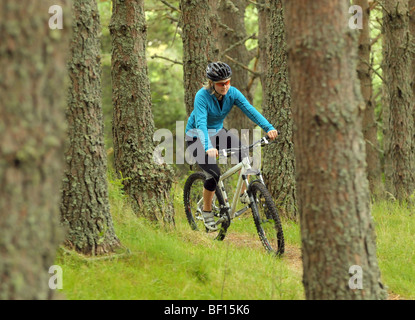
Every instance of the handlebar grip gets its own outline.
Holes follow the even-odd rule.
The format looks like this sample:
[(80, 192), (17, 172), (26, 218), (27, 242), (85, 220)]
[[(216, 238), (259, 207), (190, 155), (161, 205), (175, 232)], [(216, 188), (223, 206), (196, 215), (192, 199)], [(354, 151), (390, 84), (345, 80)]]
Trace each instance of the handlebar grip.
[[(276, 129), (278, 136), (281, 134), (279, 130)], [(270, 139), (267, 133), (266, 136), (264, 138)]]
[[(281, 134), (279, 130), (276, 129), (278, 135), (280, 135)], [(267, 133), (265, 137), (269, 138), (268, 137), (268, 135)]]

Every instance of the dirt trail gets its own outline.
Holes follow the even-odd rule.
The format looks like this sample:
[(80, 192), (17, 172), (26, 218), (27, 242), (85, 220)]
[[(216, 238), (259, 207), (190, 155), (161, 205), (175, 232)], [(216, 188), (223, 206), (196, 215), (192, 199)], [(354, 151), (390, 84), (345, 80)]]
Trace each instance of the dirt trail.
[[(228, 241), (233, 245), (237, 247), (246, 247), (261, 250), (265, 250), (262, 244), (259, 240), (257, 235), (253, 235), (238, 233), (228, 233), (224, 241)], [(291, 266), (294, 270), (300, 274), (302, 274), (302, 267), (301, 250), (297, 247), (290, 245), (285, 244), (285, 251), (282, 259), (286, 260)]]

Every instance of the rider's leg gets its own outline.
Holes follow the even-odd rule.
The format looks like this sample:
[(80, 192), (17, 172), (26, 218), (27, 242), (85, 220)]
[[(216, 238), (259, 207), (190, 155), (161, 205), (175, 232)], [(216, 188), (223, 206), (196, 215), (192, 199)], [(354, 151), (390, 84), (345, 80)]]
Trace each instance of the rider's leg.
[[(206, 228), (207, 228), (212, 231), (216, 231), (218, 227), (216, 226), (216, 222), (214, 218), (214, 214), (212, 211), (212, 201), (215, 193), (217, 182), (219, 178), (215, 179), (214, 177), (211, 178), (206, 180), (203, 192), (203, 208), (202, 212), (203, 218)], [(218, 178), (220, 175), (220, 170), (219, 173)]]
[(203, 197), (203, 210), (206, 211), (211, 211), (212, 209), (212, 200), (221, 174), (220, 169), (217, 164), (202, 164), (200, 166), (205, 173), (207, 177), (207, 178), (204, 184)]
[[(191, 138), (186, 135), (186, 139), (188, 147), (192, 146), (189, 151), (191, 150), (193, 156), (201, 169), (205, 172), (206, 176), (206, 180), (204, 186), (203, 196), (204, 200), (203, 209), (205, 211), (212, 211), (212, 203), (213, 197), (215, 193), (217, 182), (219, 181), (220, 173), (220, 169), (216, 163), (216, 159), (210, 159), (204, 151), (204, 147), (203, 146), (198, 138)], [(211, 142), (214, 143), (216, 142), (216, 136), (211, 138)]]
[(203, 194), (203, 211), (212, 211), (212, 203), (213, 197), (215, 193), (215, 191), (210, 191), (205, 188), (204, 187)]
[(216, 231), (218, 228), (216, 224), (212, 210), (212, 202), (213, 198), (220, 175), (220, 169), (216, 163), (216, 159), (210, 159), (214, 161), (209, 161), (208, 155), (204, 152), (204, 148), (199, 139), (195, 138), (190, 139), (190, 136), (187, 141), (188, 147), (192, 146), (193, 156), (201, 169), (205, 172), (206, 180), (204, 185), (203, 196), (203, 207), (202, 214), (203, 218), (206, 228), (212, 231)]
[[(244, 182), (242, 183), (241, 194), (239, 195), (243, 195), (246, 190), (246, 185)], [(249, 182), (249, 176), (250, 178), (249, 174), (247, 177), (247, 178)], [(240, 175), (240, 170), (239, 173)]]

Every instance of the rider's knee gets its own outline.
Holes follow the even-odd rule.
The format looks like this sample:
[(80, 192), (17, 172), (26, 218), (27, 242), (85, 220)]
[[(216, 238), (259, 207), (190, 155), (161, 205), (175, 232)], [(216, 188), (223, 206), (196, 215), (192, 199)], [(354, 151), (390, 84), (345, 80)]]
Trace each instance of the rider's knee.
[(217, 184), (217, 183), (214, 178), (210, 179), (209, 179), (205, 181), (204, 188), (207, 190), (212, 192), (215, 191)]
[(205, 170), (206, 177), (205, 186), (204, 184), (205, 189), (210, 190), (208, 191), (213, 191), (215, 190), (220, 178), (221, 173), (219, 167), (215, 166), (216, 167), (210, 168), (206, 171)]

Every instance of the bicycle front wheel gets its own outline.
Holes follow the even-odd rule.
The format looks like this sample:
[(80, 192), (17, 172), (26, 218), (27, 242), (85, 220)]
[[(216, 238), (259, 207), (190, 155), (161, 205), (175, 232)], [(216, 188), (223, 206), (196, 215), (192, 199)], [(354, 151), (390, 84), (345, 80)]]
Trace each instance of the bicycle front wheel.
[[(190, 175), (186, 181), (184, 188), (184, 206), (187, 219), (192, 229), (197, 231), (200, 230), (206, 233), (210, 237), (216, 240), (223, 240), (226, 235), (227, 229), (229, 225), (229, 221), (226, 221), (218, 225), (218, 231), (213, 232), (208, 230), (204, 225), (202, 214), (203, 206), (203, 197), (204, 183), (206, 179), (205, 175), (201, 172), (197, 172)], [(216, 221), (221, 218), (221, 206), (226, 204), (225, 203), (217, 186), (215, 195), (212, 201), (212, 212), (214, 213), (214, 217)]]
[(275, 253), (276, 255), (280, 255), (284, 253), (284, 237), (280, 219), (277, 209), (271, 195), (265, 185), (260, 181), (255, 181), (250, 184), (248, 193), (251, 201), (250, 205), (253, 215), (253, 217), (257, 232), (262, 243), (266, 250), (271, 253)]

